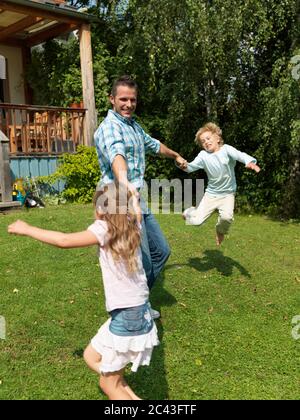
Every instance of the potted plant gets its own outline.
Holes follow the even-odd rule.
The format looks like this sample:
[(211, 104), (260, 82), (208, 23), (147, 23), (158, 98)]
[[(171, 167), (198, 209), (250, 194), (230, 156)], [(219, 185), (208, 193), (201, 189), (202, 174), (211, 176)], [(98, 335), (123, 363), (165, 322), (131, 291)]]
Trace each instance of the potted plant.
[(73, 100), (69, 105), (69, 107), (74, 108), (82, 108), (83, 106), (82, 107), (83, 102), (82, 100), (78, 101), (80, 100)]

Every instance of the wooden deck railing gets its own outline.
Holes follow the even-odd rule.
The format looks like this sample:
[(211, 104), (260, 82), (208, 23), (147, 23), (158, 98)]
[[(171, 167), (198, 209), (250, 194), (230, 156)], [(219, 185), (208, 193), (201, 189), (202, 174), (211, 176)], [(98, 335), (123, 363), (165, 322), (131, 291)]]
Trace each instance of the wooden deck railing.
[(67, 152), (71, 153), (75, 152), (77, 145), (84, 144), (84, 127), (85, 109), (81, 108), (71, 108), (47, 107), (28, 105), (19, 105), (4, 103), (0, 103), (0, 128), (10, 140), (10, 155), (41, 155), (41, 154), (54, 155), (61, 154)]

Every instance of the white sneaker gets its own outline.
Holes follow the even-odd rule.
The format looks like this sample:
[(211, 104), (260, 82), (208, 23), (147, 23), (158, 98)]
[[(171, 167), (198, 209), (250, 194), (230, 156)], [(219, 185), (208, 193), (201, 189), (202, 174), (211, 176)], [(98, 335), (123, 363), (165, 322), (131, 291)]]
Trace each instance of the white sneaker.
[(183, 212), (182, 216), (184, 220), (188, 220), (186, 219), (191, 215), (189, 214), (197, 208), (195, 207), (191, 207), (187, 209)]
[(150, 311), (152, 318), (152, 319), (156, 319), (160, 318), (161, 314), (160, 316), (160, 312), (151, 308)]

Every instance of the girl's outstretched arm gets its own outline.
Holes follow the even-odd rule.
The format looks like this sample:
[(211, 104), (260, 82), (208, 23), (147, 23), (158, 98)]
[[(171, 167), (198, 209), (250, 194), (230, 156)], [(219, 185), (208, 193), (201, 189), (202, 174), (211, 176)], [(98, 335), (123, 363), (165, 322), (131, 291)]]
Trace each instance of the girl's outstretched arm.
[(73, 233), (64, 233), (60, 232), (41, 229), (30, 225), (25, 222), (19, 220), (8, 226), (8, 233), (18, 235), (27, 236), (37, 240), (41, 242), (61, 248), (72, 248), (85, 247), (95, 245), (99, 245), (98, 241), (94, 234), (87, 230), (85, 231)]

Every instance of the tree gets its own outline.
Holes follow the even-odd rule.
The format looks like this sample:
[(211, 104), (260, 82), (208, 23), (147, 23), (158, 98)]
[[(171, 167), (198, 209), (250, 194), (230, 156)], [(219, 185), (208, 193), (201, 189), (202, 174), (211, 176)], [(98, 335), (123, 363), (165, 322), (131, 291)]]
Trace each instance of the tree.
[[(253, 207), (257, 210), (285, 209), (285, 216), (299, 216), (299, 164), (300, 136), (299, 81), (292, 77), (291, 59), (300, 53), (299, 37), (300, 29), (300, 0), (213, 0), (102, 0), (96, 1), (74, 0), (74, 4), (89, 7), (89, 13), (95, 14), (99, 20), (93, 27), (94, 65), (95, 69), (96, 101), (101, 116), (105, 115), (107, 105), (106, 98), (113, 79), (122, 74), (130, 74), (137, 79), (140, 89), (137, 112), (140, 123), (155, 137), (162, 139), (171, 147), (189, 159), (193, 158), (198, 151), (193, 139), (198, 128), (207, 121), (215, 121), (222, 127), (225, 141), (257, 157), (266, 174), (254, 177), (239, 166), (236, 171), (240, 187), (239, 204)], [(78, 79), (79, 75), (71, 68), (79, 57), (72, 56), (73, 51), (67, 53), (61, 45), (56, 52), (66, 55), (59, 71), (52, 66), (58, 65), (53, 48), (48, 47), (45, 56), (40, 56), (44, 74), (49, 75), (45, 92), (53, 98), (60, 98), (56, 91), (62, 91), (62, 84), (74, 77)], [(153, 160), (148, 168), (150, 176), (163, 176), (171, 177), (178, 174), (170, 161), (162, 167)]]
[[(261, 182), (262, 177), (250, 181), (255, 188), (248, 188), (248, 174), (242, 174), (238, 169), (238, 177), (242, 181), (241, 190), (259, 210), (279, 206), (283, 199), (284, 183), (288, 181), (289, 164), (282, 170), (280, 162), (287, 163), (292, 152), (290, 139), (292, 135), (291, 127), (295, 127), (295, 107), (298, 97), (295, 81), (278, 77), (278, 68), (287, 68), (291, 55), (296, 23), (298, 1), (293, 0), (273, 1), (246, 0), (242, 1), (216, 0), (209, 1), (199, 0), (131, 0), (128, 7), (131, 15), (131, 23), (128, 35), (120, 44), (118, 51), (127, 56), (123, 70), (137, 76), (141, 89), (143, 110), (142, 118), (148, 120), (154, 117), (170, 145), (189, 159), (197, 152), (192, 140), (198, 127), (210, 119), (221, 125), (227, 142), (252, 154), (258, 154), (262, 165), (268, 173), (267, 182)], [(283, 127), (277, 132), (285, 135), (284, 147), (273, 133), (279, 125)], [(278, 166), (269, 167), (275, 156)], [(280, 117), (275, 121), (276, 111)]]

